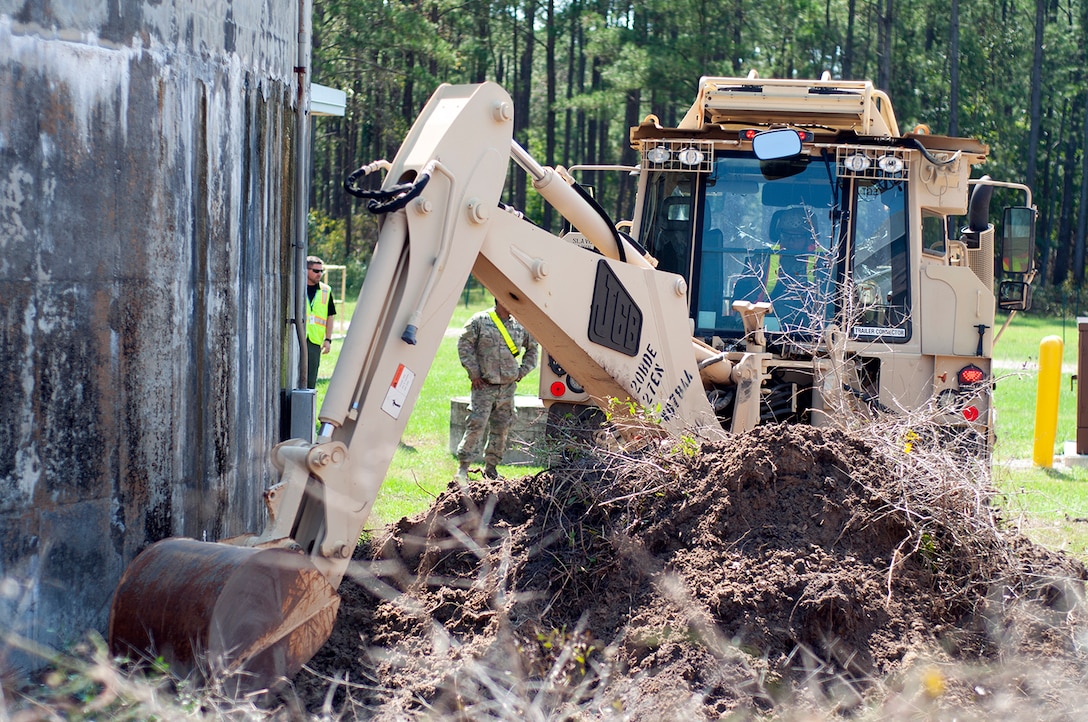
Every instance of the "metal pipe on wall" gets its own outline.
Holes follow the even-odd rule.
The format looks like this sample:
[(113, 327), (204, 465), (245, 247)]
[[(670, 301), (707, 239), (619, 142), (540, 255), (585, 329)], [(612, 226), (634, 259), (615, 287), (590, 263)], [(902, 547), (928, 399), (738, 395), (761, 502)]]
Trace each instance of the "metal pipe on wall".
[(308, 254), (307, 227), (309, 198), (310, 128), (309, 105), (310, 93), (311, 37), (312, 0), (299, 0), (298, 35), (298, 52), (295, 70), (298, 86), (296, 124), (295, 163), (295, 236), (293, 242), (294, 251), (293, 318), (298, 350), (298, 369), (293, 388), (306, 388), (308, 357), (306, 343), (307, 304), (306, 291), (306, 258)]

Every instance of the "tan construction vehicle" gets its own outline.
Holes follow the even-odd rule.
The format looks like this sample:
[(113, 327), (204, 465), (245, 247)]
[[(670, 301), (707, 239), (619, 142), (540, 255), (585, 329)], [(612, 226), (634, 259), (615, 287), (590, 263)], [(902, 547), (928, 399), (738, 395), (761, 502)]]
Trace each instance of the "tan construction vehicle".
[[(642, 156), (632, 235), (658, 262), (657, 268), (681, 275), (687, 283), (688, 316), (693, 335), (725, 356), (733, 382), (708, 387), (708, 396), (721, 426), (736, 433), (768, 421), (822, 423), (821, 416), (857, 405), (905, 411), (934, 406), (952, 436), (987, 454), (993, 441), (989, 392), (991, 346), (995, 339), (995, 231), (988, 218), (990, 195), (998, 187), (1024, 197), (1024, 206), (1005, 209), (999, 293), (1003, 310), (1025, 310), (1030, 304), (1035, 213), (1027, 186), (970, 178), (971, 167), (983, 163), (989, 148), (975, 140), (934, 136), (920, 127), (902, 135), (887, 97), (866, 82), (758, 79), (754, 78), (702, 78), (696, 102), (676, 128), (663, 128), (653, 115), (631, 130), (631, 144)], [(592, 399), (578, 377), (552, 355), (546, 356), (540, 386), (554, 428), (570, 417), (583, 418)], [(760, 393), (747, 393), (740, 379), (754, 379)], [(644, 374), (655, 377), (652, 360), (647, 359)]]
[[(354, 172), (345, 186), (382, 215), (377, 246), (322, 407), (317, 442), (286, 441), (271, 452), (282, 479), (265, 493), (270, 520), (263, 533), (214, 543), (174, 538), (154, 543), (130, 563), (111, 608), (109, 638), (113, 652), (161, 655), (179, 675), (196, 668), (215, 675), (241, 672), (246, 687), (258, 687), (297, 672), (331, 634), (339, 602), (337, 592), (419, 392), (470, 272), (510, 309), (549, 354), (544, 387), (554, 421), (594, 405), (648, 415), (662, 434), (712, 438), (771, 420), (817, 423), (844, 404), (910, 410), (933, 406), (953, 433), (987, 454), (991, 438), (989, 380), (995, 313), (995, 232), (986, 207), (993, 187), (1016, 188), (1028, 201), (1005, 215), (1000, 306), (1017, 310), (1028, 305), (1035, 214), (1026, 187), (969, 177), (988, 149), (974, 140), (900, 132), (888, 99), (866, 82), (701, 78), (696, 102), (677, 128), (662, 128), (652, 116), (630, 132), (642, 157), (632, 235), (621, 233), (564, 170), (541, 167), (512, 140), (512, 102), (498, 85), (441, 86), (424, 108), (393, 162), (377, 161)], [(575, 230), (556, 238), (499, 202), (511, 157)], [(381, 191), (361, 191), (357, 179), (384, 169)], [(953, 216), (967, 214), (968, 227), (949, 235)]]

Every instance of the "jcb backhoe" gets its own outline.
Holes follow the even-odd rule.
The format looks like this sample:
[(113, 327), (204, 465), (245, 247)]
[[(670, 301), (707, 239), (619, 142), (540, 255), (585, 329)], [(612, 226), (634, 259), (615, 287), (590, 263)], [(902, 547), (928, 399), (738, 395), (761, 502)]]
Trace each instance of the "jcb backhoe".
[[(542, 344), (550, 359), (542, 385), (553, 417), (577, 415), (590, 405), (646, 410), (662, 433), (712, 438), (772, 419), (818, 423), (843, 401), (906, 411), (935, 403), (949, 425), (989, 453), (991, 412), (987, 390), (995, 313), (994, 228), (987, 219), (988, 193), (996, 186), (1018, 188), (1028, 201), (1006, 215), (1001, 294), (1003, 308), (1024, 308), (1028, 301), (1035, 213), (1026, 187), (968, 177), (988, 150), (977, 141), (900, 132), (887, 98), (866, 82), (771, 80), (702, 77), (696, 102), (677, 128), (663, 128), (653, 116), (631, 131), (631, 142), (642, 154), (632, 235), (622, 234), (563, 169), (543, 168), (512, 140), (512, 102), (496, 84), (440, 87), (425, 107), (392, 163), (376, 162), (353, 172), (346, 185), (381, 216), (377, 246), (319, 416), (317, 443), (289, 440), (271, 451), (282, 480), (266, 492), (269, 521), (263, 533), (213, 543), (174, 538), (154, 543), (129, 564), (111, 608), (109, 639), (113, 652), (162, 655), (180, 675), (196, 667), (213, 674), (244, 672), (247, 686), (256, 687), (296, 673), (330, 636), (339, 602), (337, 590), (468, 275), (474, 274)], [(535, 188), (574, 228), (566, 237), (555, 237), (499, 202), (511, 157), (529, 175)], [(381, 191), (362, 191), (358, 179), (385, 170)], [(969, 212), (968, 227), (950, 236), (952, 217)]]

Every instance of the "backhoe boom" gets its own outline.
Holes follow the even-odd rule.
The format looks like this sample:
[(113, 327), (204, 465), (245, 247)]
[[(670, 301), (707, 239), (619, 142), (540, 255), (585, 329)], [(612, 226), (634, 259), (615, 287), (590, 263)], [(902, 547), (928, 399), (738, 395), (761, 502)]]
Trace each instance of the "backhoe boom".
[[(126, 570), (111, 609), (110, 640), (114, 652), (149, 649), (162, 639), (174, 640), (166, 652), (174, 670), (182, 671), (199, 663), (211, 671), (250, 672), (249, 686), (293, 675), (331, 633), (339, 586), (466, 281), (472, 272), (554, 356), (581, 379), (587, 392), (603, 406), (616, 399), (620, 410), (645, 407), (671, 435), (721, 433), (704, 393), (698, 366), (716, 354), (690, 338), (684, 279), (654, 270), (654, 264), (623, 238), (553, 169), (541, 167), (512, 142), (511, 100), (498, 85), (487, 83), (473, 86), (440, 86), (420, 115), (386, 174), (382, 199), (371, 202), (383, 212), (376, 249), (319, 416), (320, 431), (315, 445), (292, 439), (272, 451), (282, 480), (266, 493), (270, 519), (264, 533), (211, 543), (169, 539), (151, 546)], [(499, 200), (512, 153), (532, 173), (534, 184), (599, 248), (597, 252), (570, 244), (501, 208)], [(245, 595), (262, 597), (260, 622), (239, 633), (237, 626)], [(190, 579), (212, 576), (220, 581), (192, 599)], [(164, 573), (182, 553), (185, 559), (183, 576)], [(286, 573), (280, 553), (289, 553), (293, 562)], [(310, 595), (297, 593), (301, 588), (321, 591)], [(175, 610), (168, 618), (154, 611)]]

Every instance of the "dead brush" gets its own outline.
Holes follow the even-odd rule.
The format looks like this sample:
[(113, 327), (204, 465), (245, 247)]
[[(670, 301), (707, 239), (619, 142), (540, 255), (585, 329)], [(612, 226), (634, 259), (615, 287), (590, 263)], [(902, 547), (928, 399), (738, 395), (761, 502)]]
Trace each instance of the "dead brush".
[(1084, 671), (1085, 608), (1084, 601), (1085, 568), (1074, 559), (1064, 559), (1027, 541), (1006, 520), (999, 505), (1001, 495), (993, 485), (988, 443), (968, 426), (948, 425), (948, 415), (932, 406), (913, 411), (870, 410), (868, 414), (846, 413), (829, 415), (833, 425), (845, 432), (867, 440), (893, 474), (870, 493), (884, 501), (886, 512), (908, 519), (910, 534), (900, 545), (887, 571), (887, 590), (890, 598), (894, 578), (907, 558), (913, 556), (933, 570), (934, 602), (968, 612), (986, 653), (1017, 661), (1034, 634), (1066, 639), (1057, 644), (1070, 654), (1081, 675)]
[[(1034, 595), (1051, 596), (1078, 584), (1075, 579), (1041, 580), (1024, 563), (1021, 540), (1015, 540), (996, 503), (999, 496), (992, 479), (990, 439), (985, 438), (985, 431), (963, 420), (956, 408), (941, 408), (934, 397), (919, 409), (893, 403), (890, 407), (858, 390), (865, 387), (846, 351), (847, 335), (823, 319), (823, 313), (809, 316), (809, 334), (821, 342), (803, 352), (825, 354), (832, 368), (817, 375), (816, 384), (823, 386), (823, 409), (816, 413), (814, 422), (870, 444), (881, 465), (890, 471), (867, 490), (884, 503), (884, 513), (898, 515), (905, 521), (909, 534), (897, 548), (887, 571), (887, 590), (890, 597), (895, 576), (906, 557), (917, 557), (932, 569), (938, 599), (950, 608), (970, 610), (971, 614), (995, 613), (992, 590), (1001, 588), (1000, 598), (1010, 602)], [(839, 291), (846, 304), (847, 327), (861, 325), (883, 307), (865, 302), (865, 295), (844, 287)], [(970, 389), (970, 394), (993, 401), (993, 379)], [(805, 304), (816, 304), (816, 298), (808, 296)]]
[(276, 722), (299, 719), (302, 705), (289, 693), (279, 696), (260, 693), (240, 697), (227, 693), (232, 685), (229, 679), (206, 679), (198, 683), (195, 677), (180, 680), (170, 676), (168, 668), (154, 661), (135, 670), (121, 660), (111, 658), (104, 640), (94, 633), (64, 652), (49, 649), (8, 631), (3, 638), (5, 648), (40, 657), (48, 664), (32, 678), (13, 679), (6, 683), (0, 696), (0, 720), (7, 722), (36, 722), (42, 720), (85, 722), (96, 720), (160, 720), (164, 722), (228, 720)]

